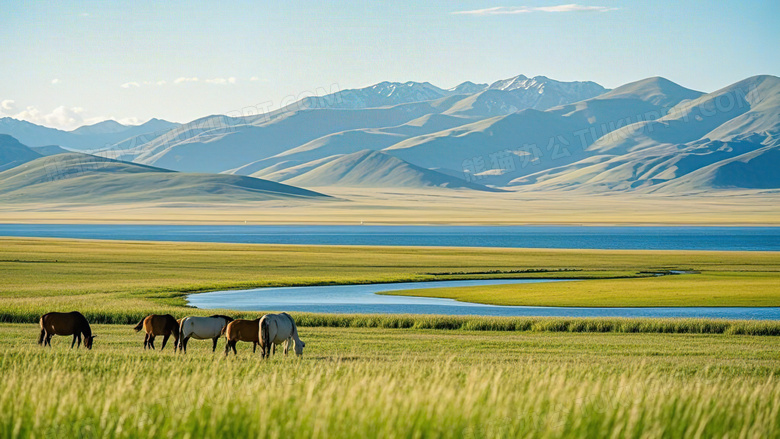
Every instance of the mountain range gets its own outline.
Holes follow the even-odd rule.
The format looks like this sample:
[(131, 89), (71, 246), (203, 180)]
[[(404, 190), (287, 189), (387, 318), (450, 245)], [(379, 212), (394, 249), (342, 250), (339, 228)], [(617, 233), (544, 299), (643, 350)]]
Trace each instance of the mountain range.
[(608, 90), (592, 82), (560, 82), (541, 76), (529, 78), (522, 75), (488, 84), (466, 82), (446, 90), (426, 82), (384, 83), (304, 99), (268, 113), (243, 117), (213, 115), (179, 125), (155, 119), (133, 128), (110, 121), (65, 132), (6, 118), (0, 120), (0, 132), (16, 137), (17, 143), (0, 136), (0, 181), (16, 166), (54, 157), (62, 149), (87, 150), (106, 159), (133, 163), (146, 168), (179, 171), (180, 175), (203, 173), (322, 189), (329, 187), (368, 187), (439, 188), (465, 190), (558, 191), (601, 193), (608, 191), (651, 192), (681, 194), (737, 189), (766, 191), (780, 188), (777, 172), (780, 154), (780, 78), (768, 75), (750, 77), (710, 93), (691, 90), (660, 77), (647, 78)]

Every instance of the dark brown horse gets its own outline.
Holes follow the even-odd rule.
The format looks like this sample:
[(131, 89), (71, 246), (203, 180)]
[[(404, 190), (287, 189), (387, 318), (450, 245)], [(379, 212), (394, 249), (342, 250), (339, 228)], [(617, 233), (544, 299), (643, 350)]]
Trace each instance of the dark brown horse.
[(92, 334), (90, 326), (86, 318), (79, 312), (74, 311), (69, 313), (50, 312), (44, 315), (40, 318), (39, 322), (41, 329), (38, 344), (45, 346), (51, 346), (50, 342), (53, 335), (73, 335), (73, 340), (71, 346), (72, 349), (77, 341), (80, 348), (83, 334), (84, 345), (87, 349), (91, 349), (93, 345), (93, 340), (96, 336)]
[(155, 349), (154, 343), (155, 337), (161, 335), (164, 337), (162, 342), (161, 351), (165, 348), (167, 341), (172, 334), (174, 338), (174, 353), (178, 347), (179, 335), (179, 325), (177, 321), (173, 316), (167, 314), (165, 315), (150, 315), (141, 320), (133, 329), (137, 332), (143, 329), (145, 330), (144, 349)]
[(225, 351), (225, 355), (228, 356), (231, 348), (237, 356), (236, 347), (237, 341), (252, 342), (253, 344), (253, 353), (255, 353), (257, 346), (260, 342), (259, 337), (259, 324), (260, 318), (252, 320), (237, 319), (229, 323), (226, 327), (224, 332), (227, 340)]

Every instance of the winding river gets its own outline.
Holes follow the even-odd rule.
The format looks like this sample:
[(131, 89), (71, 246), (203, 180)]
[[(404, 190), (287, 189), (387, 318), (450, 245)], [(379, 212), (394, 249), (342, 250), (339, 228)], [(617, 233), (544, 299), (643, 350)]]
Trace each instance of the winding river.
[(774, 307), (672, 307), (616, 308), (506, 306), (489, 305), (455, 301), (450, 299), (404, 296), (381, 295), (376, 293), (414, 289), (547, 282), (564, 282), (572, 280), (528, 279), (495, 279), (491, 280), (468, 280), (350, 285), (264, 288), (191, 294), (187, 299), (191, 306), (206, 309), (226, 309), (250, 311), (288, 311), (324, 313), (407, 314), (506, 316), (608, 317), (693, 318), (750, 319), (763, 320), (780, 320), (780, 308)]

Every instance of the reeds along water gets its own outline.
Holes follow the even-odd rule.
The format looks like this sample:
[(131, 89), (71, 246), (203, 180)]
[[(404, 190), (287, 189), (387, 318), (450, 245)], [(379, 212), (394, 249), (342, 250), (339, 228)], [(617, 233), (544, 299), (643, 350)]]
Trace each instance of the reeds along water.
[[(508, 317), (413, 315), (361, 314), (329, 314), (291, 313), (299, 327), (340, 327), (395, 328), (486, 331), (580, 332), (655, 333), (723, 334), (769, 336), (780, 336), (780, 321), (765, 321), (698, 319), (613, 318)], [(190, 315), (210, 316), (214, 311), (171, 307), (141, 311), (110, 310), (82, 312), (91, 324), (135, 324), (150, 313), (169, 313), (178, 318)], [(17, 323), (36, 323), (44, 312), (36, 310), (7, 310), (0, 310), (0, 322)], [(254, 319), (261, 317), (263, 312), (223, 312), (235, 318)]]

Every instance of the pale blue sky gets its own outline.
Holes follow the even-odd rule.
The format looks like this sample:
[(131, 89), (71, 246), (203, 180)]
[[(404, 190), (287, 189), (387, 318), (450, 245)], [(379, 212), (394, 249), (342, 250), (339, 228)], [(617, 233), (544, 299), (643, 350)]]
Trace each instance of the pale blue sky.
[(476, 1), (406, 2), (394, 1), (260, 2), (192, 2), (112, 1), (27, 2), (4, 0), (0, 6), (0, 114), (22, 117), (40, 123), (68, 128), (103, 118), (144, 121), (152, 116), (182, 122), (209, 114), (235, 112), (257, 104), (278, 106), (287, 98), (309, 91), (363, 87), (381, 81), (426, 81), (449, 88), (463, 81), (490, 82), (520, 74), (543, 75), (560, 80), (593, 80), (609, 88), (657, 74), (691, 88), (709, 92), (755, 74), (780, 74), (780, 1), (664, 1), (596, 0), (570, 5), (568, 1)]

